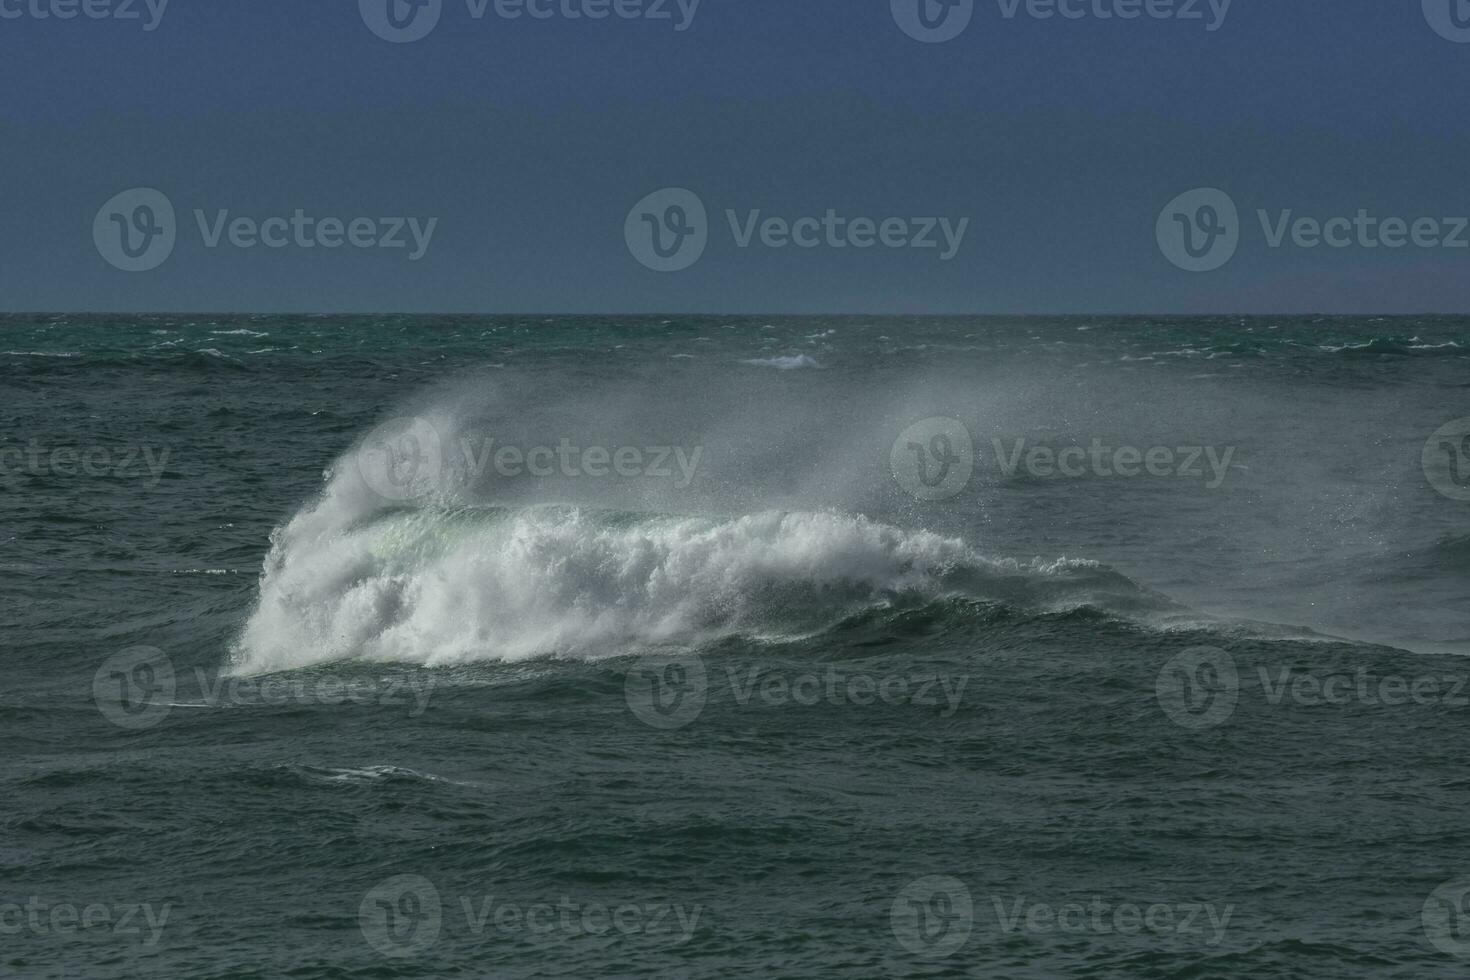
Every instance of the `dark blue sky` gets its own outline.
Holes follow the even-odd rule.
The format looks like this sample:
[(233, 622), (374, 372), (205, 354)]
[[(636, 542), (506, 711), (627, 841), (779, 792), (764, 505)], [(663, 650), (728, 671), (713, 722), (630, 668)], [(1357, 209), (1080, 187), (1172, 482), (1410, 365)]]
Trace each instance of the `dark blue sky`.
[[(946, 43), (921, 43), (903, 32), (889, 0), (702, 0), (686, 30), (677, 0), (667, 0), (670, 19), (567, 19), (558, 8), (589, 0), (535, 0), (557, 9), (550, 19), (472, 17), (470, 0), (444, 0), (437, 27), (417, 42), (391, 44), (370, 31), (357, 0), (171, 0), (152, 32), (147, 0), (131, 0), (139, 20), (37, 17), (33, 11), (110, 0), (0, 0), (0, 310), (599, 312), (1448, 312), (1470, 310), (1470, 246), (1454, 218), (1468, 215), (1470, 44), (1455, 41), (1457, 17), (1470, 26), (1467, 0), (1234, 0), (1215, 31), (1210, 0), (1198, 0), (1199, 20), (1147, 16), (1194, 0), (1061, 0), (1087, 16), (1041, 19), (1006, 0), (976, 0), (968, 28)], [(363, 242), (389, 235), (394, 217), (438, 218), (422, 257), (394, 248), (301, 247), (290, 232), (283, 247), (207, 245), (194, 211), (219, 219), (307, 216), (362, 224)], [(868, 239), (891, 216), (894, 242), (923, 235), (925, 218), (969, 219), (958, 251), (903, 247), (833, 248), (824, 230), (812, 248), (739, 245), (725, 214), (873, 220)], [(1239, 247), (1220, 268), (1194, 274), (1171, 264), (1155, 228), (1163, 207), (1191, 188), (1220, 188), (1239, 209)], [(176, 211), (174, 250), (150, 271), (122, 272), (104, 258), (93, 225), (109, 198), (135, 187), (158, 189)], [(705, 251), (681, 272), (654, 272), (636, 259), (624, 229), (671, 228), (665, 201), (627, 221), (636, 202), (661, 188), (687, 188), (707, 210)], [(1256, 209), (1311, 218), (1438, 219), (1401, 248), (1369, 247), (1356, 232), (1345, 247), (1271, 246)], [(127, 199), (98, 220), (101, 238), (159, 227)], [(1099, 20), (1093, 9), (1131, 5), (1144, 16)], [(649, 7), (656, 0), (600, 0), (603, 9)]]

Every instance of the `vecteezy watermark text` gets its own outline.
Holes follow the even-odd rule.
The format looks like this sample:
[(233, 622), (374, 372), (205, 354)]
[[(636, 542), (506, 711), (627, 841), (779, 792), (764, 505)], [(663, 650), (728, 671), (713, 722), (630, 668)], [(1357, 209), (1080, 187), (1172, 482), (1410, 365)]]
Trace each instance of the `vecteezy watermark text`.
[[(1203, 24), (1206, 31), (1214, 33), (1225, 25), (1233, 0), (994, 0), (1002, 20), (1012, 21), (1022, 16), (1039, 21), (1075, 22), (1080, 21), (1111, 22), (1115, 21), (1164, 20)], [(964, 32), (973, 20), (978, 0), (889, 0), (894, 21), (909, 36), (923, 43), (943, 43), (954, 39)]]
[[(948, 262), (959, 253), (970, 225), (970, 218), (926, 217), (872, 217), (847, 215), (834, 208), (825, 208), (820, 214), (789, 216), (767, 214), (762, 208), (724, 210), (724, 217), (735, 247), (742, 250), (758, 247), (774, 250), (864, 250), (873, 249), (933, 251), (939, 261)], [(696, 263), (704, 254), (712, 233), (707, 210), (701, 198), (685, 188), (668, 188), (652, 193), (635, 204), (625, 220), (624, 234), (628, 250), (641, 265), (658, 272), (683, 271)]]
[(150, 490), (158, 485), (168, 464), (172, 449), (147, 446), (112, 447), (96, 445), (87, 447), (65, 446), (48, 447), (35, 437), (24, 446), (0, 446), (0, 478), (22, 474), (49, 476), (129, 479), (147, 477), (143, 485)]
[(565, 436), (552, 443), (523, 445), (500, 440), (485, 433), (465, 433), (449, 444), (430, 421), (420, 417), (407, 417), (385, 421), (364, 439), (354, 455), (359, 473), (366, 487), (386, 500), (403, 502), (438, 486), (453, 456), (467, 481), (479, 481), (489, 474), (504, 479), (646, 479), (671, 481), (676, 489), (689, 488), (696, 476), (703, 454), (703, 446), (582, 445)]
[(1161, 936), (1197, 936), (1206, 946), (1217, 946), (1223, 939), (1235, 906), (1228, 904), (1219, 909), (1212, 903), (1112, 903), (1095, 896), (1086, 903), (1066, 903), (1054, 906), (1048, 903), (1031, 901), (1020, 895), (1010, 902), (993, 895), (991, 901), (1000, 927), (1005, 933), (1131, 935), (1145, 932)]
[[(686, 32), (692, 25), (702, 0), (463, 0), (470, 21), (481, 22), (490, 14), (504, 21), (534, 21), (601, 22), (610, 20), (643, 21), (655, 24), (671, 24), (675, 32)], [(437, 26), (444, 14), (446, 0), (358, 0), (363, 23), (377, 36), (392, 43), (410, 43), (427, 37)]]
[[(428, 253), (439, 218), (397, 217), (342, 217), (317, 215), (299, 207), (283, 214), (261, 217), (239, 214), (230, 209), (195, 209), (192, 215), (202, 248), (213, 251), (225, 247), (247, 251), (261, 247), (271, 250), (335, 250), (344, 248), (401, 251), (409, 261), (419, 261)], [(100, 255), (114, 267), (126, 272), (144, 272), (160, 267), (174, 252), (179, 234), (176, 212), (168, 196), (152, 188), (133, 188), (114, 196), (99, 209), (93, 224), (93, 241)]]
[(1223, 484), (1237, 450), (1233, 445), (1220, 450), (1213, 446), (1156, 446), (1143, 449), (1129, 446), (1113, 447), (1094, 437), (1088, 446), (1072, 445), (1059, 448), (1037, 445), (1028, 448), (1025, 438), (1014, 439), (1009, 446), (1000, 438), (992, 438), (992, 445), (1000, 472), (1009, 479), (1023, 470), (1030, 476), (1046, 479), (1056, 478), (1111, 477), (1133, 478), (1142, 476), (1204, 480), (1206, 488), (1217, 489)]
[[(1116, 902), (1095, 895), (1085, 902), (1050, 902), (1034, 900), (1025, 895), (989, 896), (988, 904), (1000, 931), (1008, 934), (1117, 935), (1153, 934), (1160, 937), (1193, 938), (1207, 946), (1217, 946), (1224, 940), (1235, 905), (1192, 902)], [(902, 889), (890, 907), (890, 924), (895, 938), (909, 952), (935, 960), (952, 956), (965, 946), (977, 924), (977, 906), (966, 884), (950, 876), (932, 875), (915, 880)]]
[(690, 940), (698, 928), (704, 907), (661, 903), (631, 902), (614, 904), (577, 900), (563, 894), (554, 900), (520, 901), (492, 893), (466, 894), (447, 902), (433, 882), (420, 875), (404, 874), (386, 880), (367, 892), (358, 907), (359, 927), (364, 938), (375, 951), (390, 958), (408, 958), (433, 948), (447, 924), (478, 938), (488, 935), (574, 938), (584, 936), (638, 937), (678, 945)]
[[(1404, 248), (1458, 250), (1470, 249), (1470, 216), (1429, 216), (1407, 217), (1384, 215), (1367, 208), (1358, 208), (1352, 215), (1305, 215), (1292, 208), (1256, 210), (1255, 215), (1265, 245), (1272, 250), (1291, 248), (1304, 250), (1331, 249), (1397, 250)], [(1200, 188), (1178, 195), (1163, 208), (1156, 221), (1156, 239), (1161, 253), (1175, 266), (1189, 272), (1209, 272), (1221, 268), (1233, 258), (1244, 240), (1249, 225), (1243, 222), (1233, 197), (1219, 188)]]
[(108, 658), (96, 671), (93, 681), (94, 701), (100, 713), (118, 727), (138, 731), (159, 726), (175, 709), (299, 705), (368, 705), (407, 710), (409, 717), (420, 717), (427, 709), (435, 684), (434, 676), (426, 671), (382, 678), (317, 673), (250, 677), (210, 672), (199, 666), (181, 676), (170, 657), (157, 648), (144, 646), (126, 649)]
[[(994, 464), (1001, 477), (1012, 479), (1022, 474), (1042, 480), (1075, 480), (1089, 478), (1143, 478), (1197, 480), (1213, 491), (1224, 484), (1238, 448), (1207, 446), (1115, 446), (1095, 437), (1086, 444), (1034, 444), (1026, 438), (991, 437)], [(977, 450), (967, 425), (957, 419), (938, 417), (916, 422), (897, 437), (890, 452), (890, 467), (896, 483), (906, 492), (922, 501), (950, 500), (965, 490), (986, 456)]]
[[(753, 666), (743, 668), (726, 666), (724, 673), (733, 702), (743, 708), (755, 703), (767, 707), (842, 705), (865, 707), (879, 704), (937, 709), (940, 718), (950, 718), (958, 711), (970, 678), (927, 674), (878, 674), (828, 666), (823, 671), (788, 672)], [(710, 694), (710, 674), (704, 662), (696, 653), (673, 655), (651, 655), (639, 659), (625, 676), (625, 699), (633, 716), (652, 727), (666, 730), (679, 729), (693, 723), (703, 712)]]
[(28, 19), (40, 21), (111, 20), (122, 22), (139, 21), (144, 32), (153, 32), (160, 26), (170, 0), (0, 0), (0, 20), (13, 20)]
[[(1470, 676), (1450, 673), (1412, 676), (1377, 673), (1364, 666), (1348, 671), (1316, 672), (1288, 666), (1256, 668), (1259, 694), (1269, 706), (1330, 707), (1354, 704), (1369, 707), (1393, 707), (1412, 706), (1460, 710), (1470, 706)], [(1195, 646), (1171, 658), (1156, 676), (1155, 695), (1165, 714), (1178, 726), (1197, 731), (1221, 726), (1232, 717), (1246, 688), (1234, 659), (1225, 649)]]
[(169, 902), (157, 907), (150, 903), (126, 904), (91, 903), (80, 905), (64, 902), (53, 902), (38, 896), (29, 896), (24, 903), (0, 903), (0, 937), (25, 935), (87, 938), (101, 936), (115, 937), (151, 948), (158, 945), (173, 907)]
[(658, 447), (621, 446), (616, 447), (578, 446), (568, 437), (561, 438), (555, 446), (545, 445), (525, 447), (514, 445), (499, 445), (493, 436), (462, 438), (461, 443), (471, 478), (478, 478), (489, 470), (504, 478), (516, 478), (526, 475), (542, 478), (560, 476), (568, 478), (649, 477), (674, 480), (675, 488), (684, 489), (692, 483), (702, 457), (703, 447), (662, 446)]

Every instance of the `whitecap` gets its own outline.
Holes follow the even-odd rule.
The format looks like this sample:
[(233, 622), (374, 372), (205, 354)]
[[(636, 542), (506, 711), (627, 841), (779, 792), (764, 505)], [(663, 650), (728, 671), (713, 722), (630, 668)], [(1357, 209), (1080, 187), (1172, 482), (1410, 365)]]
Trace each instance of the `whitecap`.
[(742, 363), (754, 366), (771, 367), (781, 370), (789, 370), (813, 368), (818, 370), (822, 366), (813, 358), (807, 355), (802, 354), (798, 355), (782, 356), (767, 358), (744, 359)]

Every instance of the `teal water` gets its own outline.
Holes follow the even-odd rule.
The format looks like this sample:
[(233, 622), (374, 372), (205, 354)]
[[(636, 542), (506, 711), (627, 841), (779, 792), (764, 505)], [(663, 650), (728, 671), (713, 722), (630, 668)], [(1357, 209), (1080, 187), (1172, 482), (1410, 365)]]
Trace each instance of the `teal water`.
[(10, 750), (0, 802), (0, 975), (23, 977), (1229, 977), (1462, 976), (1467, 963), (1466, 781), (1457, 751), (1470, 727), (1470, 503), (1458, 421), (1470, 416), (1470, 322), (1462, 319), (10, 317), (0, 325), (0, 591), (5, 603), (0, 733)]

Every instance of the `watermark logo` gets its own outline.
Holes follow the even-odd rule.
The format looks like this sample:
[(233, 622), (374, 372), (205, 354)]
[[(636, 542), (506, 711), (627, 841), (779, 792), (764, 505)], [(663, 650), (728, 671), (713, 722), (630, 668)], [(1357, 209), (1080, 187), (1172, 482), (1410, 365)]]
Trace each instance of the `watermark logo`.
[[(767, 214), (761, 208), (743, 210), (725, 209), (723, 213), (734, 246), (741, 251), (757, 247), (779, 251), (790, 249), (866, 250), (880, 247), (891, 250), (934, 250), (942, 263), (952, 261), (962, 248), (972, 219), (927, 216), (879, 218), (847, 215), (829, 207), (820, 215), (784, 216)], [(649, 195), (635, 205), (625, 220), (625, 239), (630, 253), (645, 267), (661, 272), (674, 272), (689, 268), (702, 256), (713, 233), (705, 205), (699, 197), (687, 189), (671, 188)]]
[(966, 944), (974, 927), (974, 912), (971, 894), (963, 882), (951, 877), (934, 875), (918, 879), (905, 887), (893, 902), (890, 913), (891, 928), (900, 945), (915, 955), (938, 959), (951, 956)]
[(663, 730), (678, 730), (694, 722), (704, 710), (708, 694), (708, 674), (702, 659), (695, 653), (670, 655), (650, 655), (639, 658), (625, 677), (625, 700), (634, 716), (651, 727)]
[[(1298, 214), (1295, 208), (1275, 209), (1256, 208), (1255, 215), (1265, 247), (1273, 251), (1291, 248), (1307, 251), (1331, 249), (1397, 250), (1412, 246), (1419, 249), (1470, 250), (1470, 216), (1384, 216), (1362, 207), (1353, 214), (1318, 216)], [(1230, 261), (1244, 240), (1245, 230), (1232, 197), (1215, 188), (1201, 188), (1178, 196), (1159, 213), (1155, 231), (1160, 251), (1173, 265), (1190, 272), (1212, 272)]]
[(1431, 28), (1442, 37), (1455, 43), (1470, 43), (1470, 0), (1422, 0), (1423, 13)]
[(600, 902), (585, 902), (564, 894), (555, 901), (518, 902), (495, 893), (463, 894), (445, 900), (432, 882), (420, 875), (406, 874), (389, 879), (369, 891), (359, 906), (359, 928), (370, 946), (385, 956), (401, 960), (421, 954), (436, 944), (447, 926), (456, 934), (464, 933), (479, 938), (506, 936), (561, 936), (567, 938), (616, 935), (626, 938), (664, 939), (676, 945), (688, 942), (698, 929), (704, 907), (651, 903), (629, 903), (613, 906)]
[(967, 29), (973, 17), (975, 0), (890, 0), (892, 15), (898, 26), (910, 37), (923, 43), (942, 43), (955, 39)]
[(1421, 919), (1424, 930), (1432, 945), (1442, 952), (1458, 958), (1470, 958), (1470, 877), (1463, 877), (1443, 884), (1434, 890), (1423, 905)]
[[(905, 706), (933, 709), (940, 718), (949, 719), (959, 711), (970, 677), (932, 674), (875, 674), (859, 671), (846, 671), (830, 665), (822, 671), (792, 672), (767, 670), (759, 666), (724, 666), (725, 682), (735, 704), (744, 709), (753, 705), (771, 708), (812, 708), (823, 704), (835, 707)], [(665, 730), (681, 728), (693, 723), (705, 708), (711, 687), (708, 670), (697, 655), (644, 656), (625, 679), (625, 696), (631, 711), (648, 725)]]
[(1167, 716), (1176, 724), (1186, 729), (1201, 730), (1220, 726), (1232, 716), (1239, 700), (1240, 680), (1234, 659), (1224, 650), (1212, 647), (1196, 647), (1184, 651), (1169, 660), (1156, 677), (1156, 698)]
[(360, 13), (365, 24), (377, 36), (390, 43), (410, 43), (424, 38), (435, 29), (442, 15), (443, 0), (359, 0)]
[[(994, 0), (1001, 19), (1008, 22), (1024, 17), (1035, 21), (1064, 23), (1084, 21), (1105, 22), (1117, 21), (1130, 22), (1142, 19), (1202, 23), (1209, 34), (1218, 31), (1225, 25), (1233, 0), (1060, 0), (1059, 0)], [(975, 11), (975, 0), (891, 0), (892, 15), (899, 27), (911, 38), (924, 43), (941, 43), (954, 39), (968, 27)]]
[(1405, 675), (1379, 675), (1367, 667), (1316, 672), (1287, 665), (1277, 667), (1257, 666), (1253, 684), (1245, 686), (1230, 655), (1211, 646), (1190, 649), (1171, 659), (1156, 678), (1156, 695), (1161, 706), (1173, 722), (1192, 731), (1220, 726), (1232, 716), (1244, 691), (1259, 692), (1264, 704), (1278, 708), (1287, 704), (1309, 709), (1355, 705), (1373, 708), (1419, 707), (1460, 710), (1470, 706), (1470, 676), (1453, 674)]
[(444, 451), (443, 442), (436, 428), (423, 417), (403, 417), (389, 420), (374, 428), (362, 442), (355, 454), (356, 467), (365, 485), (382, 499), (393, 502), (403, 502), (430, 491), (439, 484), (444, 466)]
[(703, 456), (703, 446), (641, 445), (582, 445), (565, 436), (554, 442), (519, 444), (481, 433), (462, 433), (452, 440), (443, 438), (432, 423), (420, 417), (403, 417), (381, 423), (365, 438), (351, 457), (366, 488), (386, 501), (397, 503), (429, 496), (444, 483), (446, 472), (474, 487), (491, 477), (503, 480), (600, 480), (609, 479), (669, 481), (677, 491), (686, 489), (695, 481)]
[(703, 446), (688, 448), (683, 446), (577, 445), (568, 437), (563, 437), (554, 445), (546, 444), (526, 446), (509, 443), (500, 444), (495, 437), (463, 436), (458, 444), (468, 478), (477, 482), (489, 472), (503, 479), (533, 478), (602, 479), (613, 478), (670, 480), (676, 489), (685, 489), (693, 483), (703, 454)]
[(709, 242), (709, 223), (706, 209), (701, 199), (691, 191), (683, 188), (667, 188), (648, 195), (636, 204), (626, 217), (624, 233), (629, 251), (640, 264), (656, 272), (676, 272), (692, 267), (702, 256)]
[(101, 207), (94, 220), (93, 237), (98, 252), (109, 264), (122, 271), (135, 273), (149, 271), (163, 264), (173, 252), (177, 235), (176, 215), (172, 203), (162, 192), (151, 188), (135, 188), (118, 193)]
[(919, 500), (932, 502), (952, 499), (966, 489), (973, 474), (976, 462), (973, 441), (967, 427), (954, 418), (936, 417), (923, 420), (909, 427), (895, 440), (890, 453), (890, 467), (895, 480), (902, 489)]
[[(507, 21), (531, 20), (544, 22), (549, 20), (601, 22), (613, 18), (626, 21), (670, 22), (677, 33), (688, 31), (693, 25), (701, 0), (464, 0), (465, 11), (471, 21), (480, 22), (493, 13), (496, 18)], [(444, 0), (358, 0), (362, 20), (376, 36), (393, 43), (409, 43), (423, 39), (437, 27), (443, 13)]]
[(176, 691), (176, 679), (172, 662), (160, 649), (141, 646), (124, 650), (108, 658), (97, 671), (93, 680), (94, 699), (99, 711), (111, 722), (121, 728), (138, 731), (152, 728), (161, 723), (169, 713)]
[[(1243, 468), (1236, 460), (1237, 446), (1113, 446), (1096, 437), (1087, 442), (1033, 444), (1026, 438), (991, 437), (995, 476), (1008, 480), (1024, 477), (1039, 480), (1125, 479), (1148, 478), (1200, 481), (1208, 491), (1221, 488), (1234, 467)], [(986, 455), (975, 450), (969, 431), (961, 421), (948, 418), (931, 418), (915, 424), (900, 435), (890, 452), (890, 467), (896, 482), (903, 490), (921, 501), (949, 500), (965, 490)]]
[[(290, 705), (369, 705), (392, 708), (407, 708), (409, 717), (416, 718), (426, 713), (435, 684), (434, 675), (427, 671), (397, 674), (389, 677), (346, 676), (322, 673), (273, 675), (256, 677), (207, 672), (202, 666), (181, 674), (167, 655), (153, 647), (135, 647), (111, 656), (94, 675), (93, 687), (95, 702), (102, 715), (121, 728), (138, 730), (156, 727), (176, 708), (275, 707)], [(179, 702), (186, 681), (191, 682), (187, 701)]]
[(755, 701), (770, 707), (798, 706), (813, 707), (819, 704), (866, 707), (880, 703), (891, 706), (904, 705), (936, 709), (940, 718), (951, 718), (958, 711), (970, 678), (966, 676), (903, 674), (876, 675), (863, 672), (840, 671), (829, 665), (823, 673), (809, 672), (794, 674), (777, 671), (766, 671), (753, 666), (743, 672), (734, 667), (726, 667), (725, 672), (736, 703), (744, 707)]
[(440, 894), (432, 882), (420, 875), (406, 874), (389, 879), (370, 890), (360, 903), (358, 917), (362, 935), (373, 949), (389, 958), (406, 958), (414, 956), (433, 946), (439, 937), (443, 921), (443, 908)]
[[(225, 246), (241, 250), (265, 249), (334, 250), (349, 246), (357, 249), (403, 250), (409, 262), (418, 262), (428, 253), (440, 219), (396, 216), (347, 218), (309, 214), (305, 208), (295, 208), (291, 213), (257, 218), (222, 209), (210, 211), (196, 207), (191, 213), (203, 248), (213, 251)], [(173, 203), (162, 192), (149, 188), (135, 188), (118, 194), (104, 204), (94, 219), (93, 239), (99, 253), (110, 264), (125, 272), (147, 272), (160, 266), (172, 255), (180, 232)]]
[[(990, 895), (988, 904), (994, 911), (995, 923), (1003, 934), (1046, 935), (1135, 935), (1146, 932), (1160, 937), (1197, 938), (1209, 947), (1218, 946), (1224, 939), (1236, 906), (1196, 902), (1157, 902), (1146, 905), (1130, 902), (1116, 902), (1094, 895), (1089, 902), (1076, 901), (1059, 904), (1029, 900), (1027, 896)], [(903, 947), (916, 955), (937, 959), (953, 955), (965, 946), (979, 918), (970, 892), (962, 881), (946, 876), (928, 876), (909, 884), (893, 903), (890, 916), (893, 933)]]
[(1422, 454), (1422, 466), (1430, 485), (1443, 496), (1456, 501), (1470, 501), (1470, 418), (1462, 418), (1448, 423), (1435, 432), (1425, 444)]
[(1156, 238), (1162, 254), (1174, 265), (1188, 272), (1206, 272), (1216, 270), (1229, 262), (1236, 252), (1240, 241), (1240, 225), (1238, 211), (1234, 202), (1228, 194), (1216, 188), (1200, 188), (1183, 193), (1171, 201), (1159, 214), (1156, 225)]

